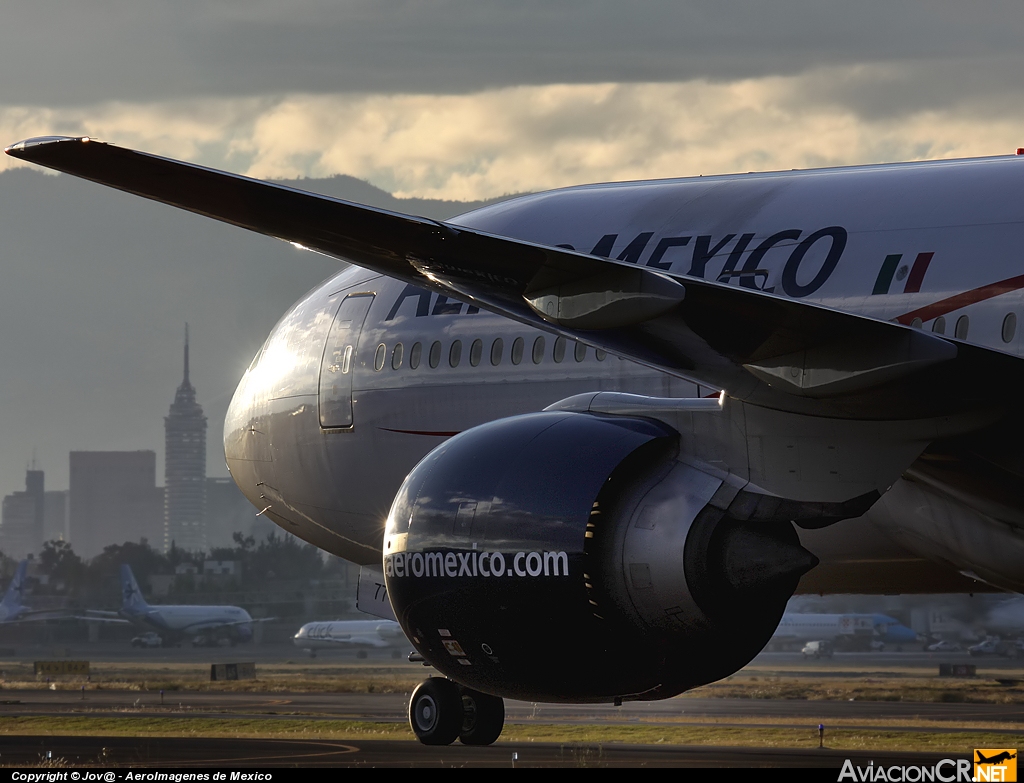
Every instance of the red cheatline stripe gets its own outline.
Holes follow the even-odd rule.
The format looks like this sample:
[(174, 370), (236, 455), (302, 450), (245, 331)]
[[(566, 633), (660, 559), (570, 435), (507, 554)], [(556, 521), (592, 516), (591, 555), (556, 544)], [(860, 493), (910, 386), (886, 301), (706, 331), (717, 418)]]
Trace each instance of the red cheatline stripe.
[(458, 431), (420, 431), (385, 428), (379, 428), (385, 431), (403, 434), (408, 434), (426, 436), (451, 437), (461, 433)]
[(955, 295), (902, 315), (895, 318), (900, 324), (908, 325), (916, 318), (920, 318), (923, 323), (935, 318), (965, 307), (1006, 293), (1024, 288), (1024, 274), (1014, 277)]

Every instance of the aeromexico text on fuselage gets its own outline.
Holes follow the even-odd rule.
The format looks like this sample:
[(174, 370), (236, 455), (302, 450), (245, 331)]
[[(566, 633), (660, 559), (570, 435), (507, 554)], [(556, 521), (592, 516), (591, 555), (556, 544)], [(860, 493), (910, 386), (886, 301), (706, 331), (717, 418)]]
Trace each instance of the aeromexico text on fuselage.
[[(716, 279), (722, 283), (738, 277), (739, 286), (773, 293), (776, 286), (763, 287), (769, 273), (760, 266), (766, 255), (776, 247), (784, 253), (788, 246), (792, 247), (782, 269), (781, 284), (785, 294), (794, 298), (806, 297), (817, 291), (833, 273), (847, 245), (848, 233), (842, 226), (829, 226), (807, 234), (800, 229), (788, 229), (775, 232), (751, 247), (756, 233), (729, 233), (719, 237), (711, 235), (691, 235), (663, 236), (652, 242), (656, 232), (642, 232), (636, 235), (617, 256), (616, 260), (638, 264), (663, 271), (678, 267), (681, 254), (689, 252), (688, 276), (706, 278), (708, 264), (715, 258), (725, 257), (725, 262)], [(394, 319), (405, 298), (420, 296), (416, 316), (460, 313), (463, 304), (441, 297), (431, 310), (429, 298), (422, 289), (408, 285), (389, 312), (386, 321)], [(828, 247), (824, 260), (812, 279), (805, 284), (798, 283), (797, 277), (806, 256), (816, 244), (818, 253)], [(605, 234), (589, 253), (595, 256), (608, 258), (619, 234)], [(571, 244), (559, 244), (562, 248), (576, 250)], [(478, 312), (477, 308), (471, 306), (466, 314)]]

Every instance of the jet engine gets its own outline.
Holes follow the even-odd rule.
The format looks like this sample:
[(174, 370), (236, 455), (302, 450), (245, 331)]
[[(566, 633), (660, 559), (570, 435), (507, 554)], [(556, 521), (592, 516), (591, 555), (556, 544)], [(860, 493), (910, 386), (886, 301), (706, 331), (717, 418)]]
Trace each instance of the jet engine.
[(394, 502), (387, 523), (383, 550), (386, 585), (398, 620), (422, 657), (449, 678), (480, 692), (526, 700), (588, 702), (665, 698), (734, 673), (756, 655), (769, 640), (801, 575), (818, 561), (801, 547), (790, 521), (733, 518), (736, 491), (714, 476), (678, 460), (679, 434), (666, 425), (647, 419), (565, 412), (545, 412), (502, 419), (466, 431), (433, 450), (409, 473)]

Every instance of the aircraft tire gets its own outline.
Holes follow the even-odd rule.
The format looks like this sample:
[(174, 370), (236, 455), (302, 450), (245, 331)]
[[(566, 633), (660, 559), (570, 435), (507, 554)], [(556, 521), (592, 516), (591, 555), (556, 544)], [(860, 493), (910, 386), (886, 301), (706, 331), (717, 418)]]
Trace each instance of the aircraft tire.
[(427, 745), (442, 746), (451, 744), (460, 734), (463, 722), (463, 706), (459, 687), (453, 682), (447, 679), (434, 677), (421, 682), (414, 691), (410, 699), (408, 713), (411, 728), (421, 743)]
[(505, 713), (503, 699), (464, 687), (460, 688), (463, 710), (462, 726), (459, 736), (461, 744), (482, 746), (489, 745), (497, 740), (503, 729)]

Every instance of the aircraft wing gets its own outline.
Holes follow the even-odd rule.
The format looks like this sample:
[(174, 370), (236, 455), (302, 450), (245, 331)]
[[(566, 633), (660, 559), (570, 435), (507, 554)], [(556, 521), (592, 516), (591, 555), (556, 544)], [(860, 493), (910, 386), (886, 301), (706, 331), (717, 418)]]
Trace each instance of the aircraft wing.
[(76, 619), (74, 615), (68, 614), (59, 610), (30, 610), (15, 618), (6, 620), (0, 621), (0, 625), (10, 625), (35, 622), (39, 622), (51, 620), (61, 620)]
[(555, 247), (543, 246), (446, 223), (376, 209), (82, 138), (45, 137), (17, 143), (6, 150), (10, 155), (289, 242), (427, 288), (670, 373), (725, 390), (729, 396), (779, 410), (860, 419), (912, 419), (1012, 405), (1012, 395), (1024, 382), (1024, 360), (919, 330), (748, 289), (660, 271)]
[(268, 622), (277, 618), (267, 617), (269, 618), (256, 618), (245, 620), (230, 621), (226, 622), (220, 621), (199, 621), (176, 630), (182, 633), (228, 628), (260, 622)]
[(76, 615), (73, 619), (95, 622), (115, 624), (132, 624), (131, 621), (123, 617), (117, 611), (97, 610), (86, 610), (85, 615)]

